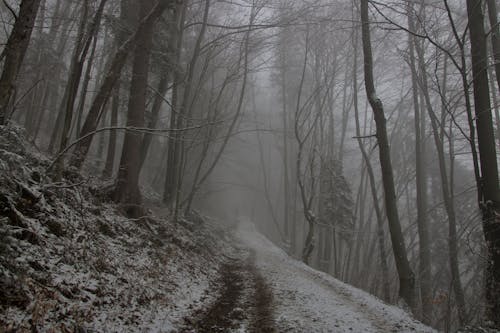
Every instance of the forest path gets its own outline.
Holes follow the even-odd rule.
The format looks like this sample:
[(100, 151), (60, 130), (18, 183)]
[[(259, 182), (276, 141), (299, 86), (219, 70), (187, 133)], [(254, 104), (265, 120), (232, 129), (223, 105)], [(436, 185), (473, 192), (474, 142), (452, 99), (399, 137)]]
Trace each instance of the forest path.
[(278, 332), (420, 332), (435, 332), (434, 330), (413, 319), (401, 309), (386, 304), (374, 297), (358, 289), (343, 283), (324, 273), (315, 270), (288, 256), (284, 252), (255, 230), (254, 225), (249, 221), (242, 221), (238, 227), (236, 234), (237, 242), (245, 246), (256, 255), (254, 260), (255, 268), (264, 280), (268, 284), (273, 296), (272, 309), (274, 316), (274, 324)]
[(192, 318), (186, 318), (186, 327), (181, 332), (213, 333), (218, 332), (241, 332), (264, 333), (278, 332), (274, 327), (273, 316), (271, 308), (272, 300), (272, 294), (267, 285), (255, 266), (255, 255), (254, 251), (238, 248), (236, 253), (225, 257), (225, 263), (221, 266), (218, 279), (213, 288), (213, 293), (218, 295), (208, 307), (196, 310)]

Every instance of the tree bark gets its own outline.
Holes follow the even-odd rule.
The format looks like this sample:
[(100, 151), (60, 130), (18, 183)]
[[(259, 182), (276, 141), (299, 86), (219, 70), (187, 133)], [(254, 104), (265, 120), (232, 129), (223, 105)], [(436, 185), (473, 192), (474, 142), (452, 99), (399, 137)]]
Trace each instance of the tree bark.
[[(77, 42), (71, 64), (69, 77), (65, 93), (60, 110), (63, 114), (63, 126), (59, 151), (62, 151), (66, 146), (69, 140), (70, 130), (74, 112), (74, 106), (80, 84), (80, 81), (88, 51), (92, 43), (93, 39), (97, 38), (99, 28), (105, 5), (107, 0), (101, 0), (99, 6), (91, 24), (88, 26), (87, 31), (85, 31), (86, 19), (89, 8), (88, 0), (83, 4), (84, 8), (84, 14)], [(91, 60), (89, 60), (88, 65), (91, 66)], [(62, 164), (63, 159), (60, 160)]]
[[(147, 128), (156, 128), (161, 108), (164, 102), (164, 97), (167, 91), (169, 79), (168, 74), (164, 73), (160, 79), (158, 90), (154, 93), (156, 94), (151, 111), (151, 118), (148, 123)], [(142, 142), (141, 147), (140, 168), (142, 171), (142, 168), (146, 159), (153, 137), (152, 133), (145, 133)]]
[(485, 292), (486, 298), (486, 316), (496, 327), (500, 327), (500, 205), (500, 199), (498, 169), (489, 90), (488, 83), (486, 41), (482, 9), (480, 0), (467, 0), (468, 24), (469, 22), (471, 49), (473, 84), (476, 120), (481, 170), (481, 177), (482, 199), (480, 205), (482, 211), (483, 229), (488, 251)]
[[(427, 82), (427, 75), (425, 71), (425, 63), (423, 51), (421, 47), (417, 45), (417, 52), (419, 60), (419, 65), (421, 74), (420, 81), (423, 95), (431, 123), (438, 159), (442, 192), (444, 204), (448, 219), (448, 250), (450, 269), (452, 279), (451, 283), (455, 294), (460, 325), (466, 324), (467, 320), (465, 302), (465, 298), (461, 281), (458, 260), (458, 240), (456, 222), (456, 217), (453, 193), (453, 184), (448, 180), (454, 176), (452, 174), (448, 175), (445, 157), (444, 146), (444, 128), (439, 128), (439, 123), (444, 126), (443, 122), (438, 119), (433, 109), (428, 87)], [(445, 68), (444, 78), (446, 78), (446, 63)]]
[[(108, 143), (105, 164), (102, 175), (104, 179), (112, 178), (115, 167), (115, 161), (117, 141), (117, 135), (116, 131), (110, 131), (108, 139)], [(121, 78), (121, 73), (119, 73), (112, 91), (112, 99), (110, 125), (113, 127), (118, 125), (118, 117), (120, 106), (120, 94), (122, 85)], [(130, 0), (121, 0), (120, 7), (120, 19), (122, 26), (132, 22), (133, 20), (134, 11), (130, 7)], [(115, 49), (119, 49), (120, 45), (122, 45), (126, 39), (126, 31), (122, 30), (116, 36), (114, 41)], [(96, 90), (97, 88), (98, 81), (96, 82)]]
[(289, 130), (287, 108), (286, 79), (286, 52), (283, 40), (280, 46), (280, 63), (281, 67), (280, 71), (280, 75), (282, 106), (283, 132), (283, 178), (284, 176), (283, 194), (284, 198), (283, 225), (285, 241), (286, 242), (285, 247), (289, 253), (291, 249), (290, 232), (290, 222), (289, 217), (290, 205), (289, 162), (289, 151), (288, 142)]
[(409, 264), (404, 240), (399, 219), (397, 206), (393, 172), (391, 163), (389, 142), (387, 137), (386, 122), (382, 101), (377, 97), (375, 89), (373, 75), (373, 64), (370, 32), (368, 12), (368, 0), (361, 0), (361, 12), (362, 34), (364, 61), (365, 87), (368, 100), (372, 108), (376, 125), (376, 136), (379, 148), (379, 154), (385, 198), (386, 213), (388, 221), (394, 255), (400, 283), (399, 295), (412, 309), (415, 305), (414, 298), (414, 291), (415, 279), (414, 274)]
[[(115, 201), (126, 205), (127, 213), (131, 216), (138, 217), (142, 215), (141, 202), (141, 196), (139, 188), (139, 173), (140, 175), (142, 134), (137, 132), (127, 131), (125, 136), (115, 189), (114, 196)], [(147, 89), (148, 83), (150, 58), (153, 38), (153, 32), (154, 22), (150, 21), (138, 34), (138, 40), (135, 46), (132, 73), (132, 78), (130, 88), (127, 117), (127, 127), (135, 127), (139, 128), (144, 127), (144, 121)], [(140, 18), (143, 20), (153, 7), (153, 0), (140, 0)]]
[[(38, 53), (36, 63), (36, 73), (34, 77), (34, 83), (42, 83), (43, 79), (44, 64), (46, 52), (44, 43), (43, 28), (45, 22), (46, 6), (46, 0), (41, 0), (39, 7), (39, 11), (37, 19), (38, 23), (36, 31), (37, 38), (36, 48), (38, 49)], [(28, 111), (26, 109), (24, 126), (29, 136), (32, 136), (33, 132), (33, 127), (35, 124), (36, 115), (39, 113), (35, 111), (40, 103), (40, 99), (42, 99), (44, 84), (37, 84), (33, 91)]]
[(496, 4), (496, 0), (487, 0), (488, 9), (488, 13), (491, 32), (490, 30), (492, 49), (493, 53), (493, 57), (495, 64), (494, 68), (495, 68), (496, 79), (497, 83), (497, 89), (500, 89), (500, 29), (498, 19), (498, 14)]
[[(177, 138), (174, 133), (169, 136), (167, 146), (167, 159), (165, 181), (164, 185), (163, 202), (168, 205), (170, 205), (174, 199), (174, 195), (177, 159), (178, 159)], [(172, 44), (174, 48), (174, 59), (175, 63), (180, 63), (181, 51), (183, 42), (184, 22), (185, 18), (186, 6), (184, 2), (181, 2), (176, 5), (174, 12), (175, 21), (172, 28)], [(178, 112), (179, 100), (179, 92), (182, 79), (179, 69), (175, 69), (173, 75), (172, 100), (172, 110), (170, 118), (170, 128), (172, 129), (176, 128), (178, 122), (178, 118), (183, 116)]]
[(357, 63), (358, 35), (356, 30), (356, 37), (354, 41), (354, 53), (353, 76), (353, 102), (356, 127), (356, 133), (358, 144), (366, 166), (366, 170), (369, 178), (371, 192), (372, 196), (373, 206), (376, 214), (377, 226), (377, 235), (383, 282), (383, 298), (386, 302), (390, 302), (390, 288), (389, 273), (387, 259), (387, 255), (385, 247), (384, 231), (383, 226), (384, 220), (382, 212), (380, 208), (376, 186), (376, 182), (374, 173), (369, 156), (366, 150), (363, 142), (361, 138), (361, 133), (359, 117), (358, 89), (357, 70)]
[[(111, 131), (109, 134), (109, 138), (105, 166), (103, 172), (103, 178), (111, 178), (113, 174), (115, 162), (116, 147), (117, 139), (117, 135), (116, 131)], [(113, 91), (112, 103), (111, 108), (111, 113), (110, 126), (115, 128), (118, 124), (118, 113), (120, 105), (119, 88), (118, 84)]]
[(9, 114), (9, 107), (12, 102), (13, 94), (15, 90), (16, 79), (24, 59), (31, 36), (40, 3), (40, 0), (23, 0), (20, 5), (20, 9), (18, 15), (3, 51), (5, 59), (2, 73), (0, 77), (0, 125), (5, 125)]
[[(193, 84), (195, 74), (195, 70), (200, 56), (201, 46), (205, 36), (210, 8), (210, 0), (205, 0), (205, 3), (201, 28), (196, 40), (192, 56), (187, 67), (187, 76), (185, 79), (185, 83), (182, 98), (182, 102), (178, 106), (177, 111), (175, 128), (179, 129), (185, 126), (191, 115), (191, 107)], [(174, 207), (174, 217), (176, 220), (180, 202), (180, 193), (182, 185), (183, 173), (183, 162), (185, 154), (183, 140), (183, 133), (177, 132), (173, 133), (174, 139), (172, 143), (173, 152), (167, 166), (171, 168), (168, 172), (167, 178), (171, 183), (169, 189), (170, 193), (164, 197), (169, 198), (170, 202)], [(179, 37), (182, 37), (182, 33), (184, 21), (184, 14), (181, 14), (182, 20), (179, 26)], [(184, 12), (184, 8), (181, 9)]]
[[(431, 323), (433, 311), (432, 296), (432, 287), (431, 256), (429, 234), (429, 229), (427, 219), (427, 175), (426, 166), (425, 143), (426, 134), (424, 113), (421, 113), (419, 102), (419, 88), (417, 72), (417, 68), (415, 60), (415, 43), (417, 42), (413, 36), (409, 34), (409, 58), (411, 73), (413, 101), (414, 106), (415, 142), (416, 174), (417, 210), (417, 220), (419, 240), (419, 269), (420, 291), (422, 311), (422, 321), (427, 324)], [(413, 16), (413, 6), (409, 4), (408, 13), (408, 23), (410, 31), (416, 31)]]
[(133, 45), (137, 42), (144, 29), (150, 24), (158, 19), (166, 8), (170, 5), (171, 1), (160, 0), (144, 19), (140, 23), (136, 31), (125, 41), (121, 45), (118, 49), (108, 68), (106, 75), (100, 88), (94, 99), (81, 130), (80, 137), (89, 136), (77, 144), (70, 160), (70, 165), (77, 168), (81, 167), (85, 159), (91, 144), (93, 136), (89, 134), (95, 131), (99, 122), (103, 110), (115, 85), (121, 74), (121, 70), (125, 64), (128, 54)]

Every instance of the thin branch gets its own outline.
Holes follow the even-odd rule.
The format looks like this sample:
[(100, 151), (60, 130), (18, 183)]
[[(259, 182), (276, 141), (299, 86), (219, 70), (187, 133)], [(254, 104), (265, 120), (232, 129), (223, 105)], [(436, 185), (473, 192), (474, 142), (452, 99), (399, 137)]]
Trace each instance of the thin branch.
[(11, 13), (17, 22), (18, 18), (17, 14), (14, 10), (6, 0), (3, 0), (3, 2), (4, 4)]
[(214, 125), (221, 122), (221, 121), (213, 123), (177, 129), (162, 129), (144, 128), (127, 126), (123, 127), (119, 126), (113, 126), (101, 128), (86, 134), (71, 143), (64, 149), (59, 153), (47, 168), (46, 171), (50, 171), (58, 160), (67, 153), (70, 149), (84, 140), (98, 133), (106, 131), (121, 130), (152, 134), (153, 133), (178, 132), (183, 132), (198, 129), (210, 125)]

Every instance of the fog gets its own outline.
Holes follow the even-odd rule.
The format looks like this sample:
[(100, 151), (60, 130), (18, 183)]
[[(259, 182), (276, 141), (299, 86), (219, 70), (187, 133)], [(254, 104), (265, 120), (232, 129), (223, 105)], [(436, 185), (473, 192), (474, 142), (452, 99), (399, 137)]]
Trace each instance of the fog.
[[(151, 205), (162, 205), (174, 221), (201, 215), (218, 221), (233, 230), (243, 218), (255, 223), (257, 230), (292, 257), (393, 304), (403, 302), (411, 307), (416, 318), (446, 332), (483, 322), (484, 317), (498, 325), (500, 278), (498, 217), (500, 198), (496, 149), (500, 136), (500, 118), (498, 109), (500, 44), (495, 1), (447, 1), (248, 0), (216, 1), (83, 1), (42, 0), (30, 39), (16, 77), (15, 91), (0, 103), (2, 117), (24, 128), (28, 138), (54, 161), (54, 172), (61, 177), (66, 167), (103, 180), (105, 192), (133, 218), (140, 218)], [(7, 1), (0, 5), (3, 45), (7, 42), (15, 21), (10, 10), (22, 1)], [(4, 50), (4, 73), (11, 56)]]

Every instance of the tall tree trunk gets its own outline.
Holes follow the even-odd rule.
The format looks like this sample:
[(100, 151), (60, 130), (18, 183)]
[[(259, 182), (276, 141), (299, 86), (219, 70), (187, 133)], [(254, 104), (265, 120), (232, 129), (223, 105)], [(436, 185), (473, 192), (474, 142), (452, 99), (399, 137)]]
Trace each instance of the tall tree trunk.
[[(64, 116), (63, 128), (59, 150), (62, 151), (66, 146), (70, 138), (70, 129), (74, 112), (74, 106), (80, 84), (80, 81), (88, 51), (91, 45), (93, 40), (97, 39), (97, 35), (99, 30), (101, 20), (107, 0), (101, 0), (92, 22), (88, 27), (86, 33), (84, 30), (88, 8), (88, 3), (84, 3), (85, 8), (84, 11), (85, 12), (81, 29), (81, 34), (79, 37), (70, 68), (70, 76), (68, 80), (67, 87), (60, 112), (63, 112)], [(88, 62), (88, 66), (92, 67), (92, 56)]]
[[(448, 219), (448, 249), (450, 269), (452, 280), (451, 281), (455, 295), (459, 317), (460, 325), (464, 325), (467, 320), (465, 304), (465, 300), (458, 263), (458, 239), (456, 227), (456, 215), (454, 206), (453, 189), (453, 185), (449, 179), (452, 175), (448, 176), (444, 148), (444, 128), (439, 128), (440, 124), (444, 127), (444, 123), (438, 119), (433, 109), (428, 87), (423, 50), (417, 43), (416, 48), (418, 56), (421, 75), (420, 80), (423, 95), (431, 123), (438, 159), (441, 181), (441, 185), (444, 203)], [(444, 76), (446, 79), (446, 64)], [(447, 83), (444, 80), (444, 86)]]
[(284, 43), (283, 41), (280, 47), (280, 62), (281, 67), (280, 72), (281, 76), (280, 77), (282, 105), (283, 133), (283, 178), (283, 191), (284, 201), (283, 222), (284, 236), (287, 243), (285, 246), (287, 251), (290, 252), (291, 248), (290, 238), (289, 215), (290, 208), (289, 177), (289, 160), (288, 135), (289, 137), (287, 106), (286, 81), (286, 54)]
[[(103, 172), (103, 178), (111, 178), (113, 174), (115, 162), (116, 147), (117, 141), (117, 135), (116, 131), (110, 131), (109, 138), (105, 166)], [(113, 92), (112, 102), (111, 109), (111, 113), (110, 126), (115, 128), (118, 124), (118, 115), (120, 104), (119, 89), (119, 85), (118, 83)]]
[(495, 71), (497, 83), (497, 89), (500, 89), (500, 29), (498, 19), (498, 14), (496, 4), (496, 0), (487, 0), (489, 20), (490, 24), (490, 32), (494, 63), (495, 63)]
[[(187, 69), (187, 75), (184, 86), (181, 104), (177, 106), (177, 112), (175, 128), (178, 129), (184, 127), (190, 117), (191, 111), (192, 92), (196, 67), (200, 56), (201, 46), (205, 36), (208, 20), (208, 16), (210, 8), (210, 0), (205, 0), (205, 4), (201, 29), (196, 39), (192, 56)], [(173, 135), (173, 153), (170, 157), (174, 158), (168, 162), (167, 166), (172, 169), (168, 170), (167, 178), (173, 186), (169, 189), (170, 193), (164, 197), (170, 199), (170, 203), (174, 205), (174, 215), (177, 216), (179, 206), (180, 194), (183, 176), (182, 174), (184, 155), (183, 133), (175, 132)], [(182, 39), (182, 29), (179, 34)], [(181, 25), (185, 24), (182, 20)], [(180, 17), (184, 17), (183, 13)]]
[[(108, 142), (105, 165), (102, 176), (107, 179), (112, 177), (115, 167), (115, 160), (117, 141), (117, 135), (116, 131), (111, 131), (108, 138)], [(122, 85), (121, 78), (121, 71), (117, 76), (114, 88), (112, 90), (112, 99), (110, 123), (110, 127), (116, 127), (118, 124), (118, 115), (120, 107), (120, 94)], [(130, 0), (121, 0), (120, 7), (120, 21), (124, 25), (129, 24), (133, 19), (133, 10), (130, 9)], [(126, 39), (126, 31), (122, 30), (116, 36), (114, 41), (115, 49), (118, 50), (121, 44), (123, 44)]]
[(121, 44), (111, 62), (102, 84), (94, 99), (86, 118), (82, 127), (80, 138), (82, 138), (75, 147), (73, 154), (70, 161), (70, 165), (80, 169), (85, 159), (91, 144), (93, 136), (98, 124), (104, 108), (115, 85), (120, 76), (122, 68), (124, 67), (129, 51), (136, 43), (146, 28), (160, 17), (163, 12), (172, 2), (160, 0), (146, 17), (142, 20), (134, 33), (126, 40)]
[(36, 17), (41, 0), (23, 0), (20, 5), (20, 9), (13, 27), (2, 54), (5, 59), (2, 73), (0, 77), (0, 125), (5, 125), (9, 111), (9, 107), (12, 102), (12, 98), (14, 95), (16, 80), (24, 58), (31, 36)]
[[(157, 91), (155, 93), (156, 95), (152, 106), (151, 113), (151, 118), (147, 125), (147, 128), (155, 128), (158, 121), (159, 116), (161, 108), (164, 102), (164, 97), (167, 91), (168, 87), (169, 77), (167, 73), (163, 73), (159, 83)], [(140, 169), (142, 170), (143, 165), (146, 159), (153, 137), (152, 133), (145, 133), (142, 141), (141, 148)]]
[(387, 259), (387, 255), (385, 247), (384, 230), (383, 226), (384, 220), (377, 193), (375, 175), (371, 164), (370, 157), (366, 150), (361, 137), (361, 133), (359, 117), (358, 88), (357, 72), (358, 64), (357, 56), (358, 48), (358, 35), (356, 30), (354, 41), (353, 40), (354, 46), (353, 81), (353, 100), (355, 116), (356, 130), (357, 141), (365, 163), (367, 173), (369, 178), (370, 186), (373, 202), (373, 207), (376, 213), (377, 227), (377, 235), (379, 250), (381, 270), (382, 270), (383, 288), (383, 294), (385, 302), (390, 302), (390, 285)]
[[(203, 183), (207, 180), (217, 165), (224, 152), (240, 118), (243, 108), (243, 104), (246, 92), (246, 88), (248, 83), (249, 49), (251, 29), (248, 28), (244, 38), (243, 47), (240, 53), (240, 58), (238, 62), (240, 65), (243, 61), (243, 73), (242, 84), (239, 93), (237, 105), (235, 114), (230, 124), (227, 132), (220, 147), (216, 153), (212, 162), (202, 176), (196, 175), (194, 184), (188, 198), (188, 203), (185, 209), (189, 208), (193, 200), (195, 194)], [(255, 7), (252, 6), (250, 17), (249, 27), (251, 27), (255, 18), (255, 12), (254, 14)]]
[[(141, 152), (142, 134), (137, 132), (127, 131), (125, 136), (114, 195), (115, 201), (125, 204), (127, 208), (127, 213), (132, 216), (137, 217), (142, 214), (141, 203), (141, 196), (139, 188), (139, 181)], [(138, 41), (135, 46), (127, 116), (127, 127), (133, 127), (140, 128), (144, 127), (144, 121), (149, 71), (149, 67), (152, 44), (154, 22), (150, 21), (141, 31), (138, 37)], [(153, 6), (153, 0), (140, 0), (140, 18), (143, 19), (149, 13)]]
[(412, 308), (414, 307), (415, 277), (408, 260), (404, 239), (399, 219), (397, 206), (393, 172), (391, 162), (389, 146), (386, 127), (386, 121), (382, 102), (376, 94), (373, 76), (373, 64), (370, 31), (368, 12), (368, 0), (361, 0), (361, 12), (362, 34), (364, 61), (365, 85), (367, 97), (372, 108), (376, 125), (376, 135), (379, 148), (379, 154), (385, 198), (386, 213), (388, 221), (394, 255), (400, 283), (399, 296)]
[[(74, 19), (69, 19), (69, 17), (74, 18), (79, 8), (78, 4), (73, 6), (71, 2), (64, 1), (61, 11), (56, 11), (56, 15), (63, 17), (69, 16), (65, 19), (53, 20), (49, 35), (51, 41), (48, 46), (50, 49), (57, 39), (58, 41), (57, 46), (55, 46), (57, 59), (64, 59), (64, 55), (66, 51), (66, 46), (73, 29), (78, 20)], [(53, 80), (50, 80), (45, 93), (47, 100), (42, 102), (41, 108), (43, 113), (45, 109), (58, 110), (60, 88), (64, 83), (61, 84), (61, 77), (63, 73), (63, 68), (62, 64), (56, 64), (54, 72), (48, 72), (44, 75), (50, 75)], [(60, 131), (55, 129), (61, 128), (62, 118), (61, 112), (49, 112), (48, 124), (51, 129), (51, 135), (48, 147), (49, 152), (53, 153), (56, 147), (56, 143), (59, 137)], [(40, 127), (39, 125), (34, 136), (36, 137)]]
[(44, 56), (46, 55), (44, 43), (43, 28), (45, 23), (46, 5), (46, 0), (41, 0), (39, 7), (38, 21), (38, 25), (36, 30), (37, 34), (37, 38), (36, 48), (38, 49), (38, 53), (36, 63), (36, 73), (34, 77), (34, 81), (37, 86), (33, 89), (30, 106), (25, 113), (25, 119), (24, 126), (28, 135), (32, 137), (33, 133), (33, 126), (35, 125), (34, 121), (37, 117), (33, 115), (39, 115), (35, 111), (42, 97), (44, 85), (40, 84), (43, 80), (44, 63), (45, 59)]
[[(49, 151), (53, 152), (57, 144), (59, 138), (60, 138), (58, 150), (60, 152), (65, 148), (70, 138), (70, 131), (74, 113), (74, 106), (79, 88), (84, 65), (88, 51), (93, 41), (97, 36), (105, 4), (107, 0), (101, 0), (98, 8), (91, 23), (87, 27), (87, 20), (90, 8), (89, 0), (85, 0), (82, 4), (82, 15), (79, 26), (69, 70), (69, 75), (59, 109), (55, 127), (54, 127), (49, 147)], [(58, 164), (58, 170), (60, 171), (64, 160), (60, 158)]]
[[(84, 0), (81, 5), (81, 16), (70, 65), (68, 78), (64, 92), (58, 112), (58, 120), (59, 126), (54, 127), (54, 138), (60, 138), (58, 150), (62, 151), (65, 147), (69, 138), (70, 127), (72, 122), (74, 103), (76, 99), (86, 55), (88, 48), (84, 51), (84, 45), (90, 45), (91, 39), (86, 42), (85, 30), (90, 8), (89, 0)], [(59, 167), (62, 167), (63, 159), (60, 159)], [(53, 148), (57, 143), (53, 142)]]
[[(416, 175), (417, 209), (417, 220), (419, 240), (419, 271), (420, 291), (422, 310), (422, 321), (427, 324), (431, 323), (433, 311), (432, 294), (432, 286), (431, 257), (429, 235), (429, 229), (427, 221), (427, 175), (426, 166), (425, 143), (426, 134), (424, 113), (421, 113), (419, 102), (419, 88), (415, 58), (415, 45), (416, 41), (413, 35), (409, 34), (409, 57), (411, 73), (413, 101), (414, 107), (415, 141)], [(410, 3), (408, 6), (408, 23), (410, 31), (415, 31), (415, 26), (413, 18), (413, 7)]]
[(480, 0), (467, 0), (468, 23), (469, 23), (471, 47), (474, 98), (479, 151), (481, 168), (481, 177), (482, 197), (481, 207), (483, 218), (483, 230), (488, 250), (485, 291), (487, 304), (486, 317), (493, 322), (496, 327), (500, 327), (500, 208), (500, 199), (498, 169), (489, 90), (488, 84), (486, 42), (482, 9)]
[[(176, 168), (178, 156), (176, 132), (169, 136), (167, 146), (167, 159), (165, 181), (164, 185), (163, 202), (168, 205), (171, 205), (174, 198), (175, 178)], [(182, 46), (183, 42), (184, 23), (186, 12), (186, 6), (185, 2), (179, 2), (176, 6), (174, 12), (175, 21), (173, 22), (172, 33), (172, 44), (174, 48), (174, 59), (175, 63), (180, 63)], [(179, 112), (178, 108), (179, 104), (179, 95), (182, 76), (178, 69), (174, 69), (173, 77), (172, 98), (172, 110), (170, 118), (170, 128), (175, 129), (178, 122), (178, 118), (182, 116)]]

